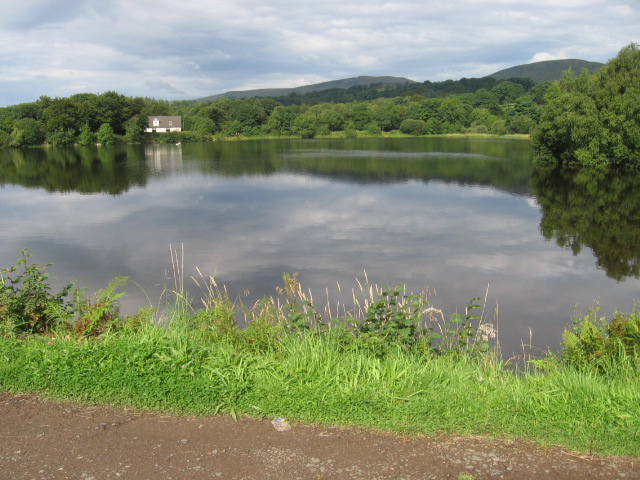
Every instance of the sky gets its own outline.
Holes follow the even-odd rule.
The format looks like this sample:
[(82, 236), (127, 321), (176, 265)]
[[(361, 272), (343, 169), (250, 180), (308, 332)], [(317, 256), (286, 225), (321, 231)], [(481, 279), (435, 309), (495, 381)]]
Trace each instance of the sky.
[(616, 56), (623, 46), (640, 41), (640, 0), (407, 0), (390, 2), (381, 0), (354, 1), (344, 0), (154, 0), (0, 0), (0, 107), (37, 100), (39, 96), (66, 97), (80, 92), (101, 93), (111, 90), (127, 95), (169, 99), (192, 99), (234, 90), (299, 86), (363, 75), (392, 75), (419, 81), (436, 81), (484, 76), (508, 67), (537, 61), (570, 58), (604, 62)]

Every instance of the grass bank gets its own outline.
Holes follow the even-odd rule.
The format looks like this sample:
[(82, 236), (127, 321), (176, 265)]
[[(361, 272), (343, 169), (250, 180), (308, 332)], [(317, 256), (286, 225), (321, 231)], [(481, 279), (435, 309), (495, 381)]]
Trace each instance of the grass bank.
[[(5, 271), (0, 288), (0, 391), (35, 392), (54, 398), (129, 406), (165, 412), (204, 415), (219, 413), (263, 417), (284, 416), (291, 421), (358, 426), (415, 434), (486, 435), (500, 437), (527, 437), (547, 445), (561, 445), (584, 452), (640, 456), (640, 372), (637, 349), (630, 339), (640, 324), (638, 314), (620, 315), (609, 322), (592, 312), (565, 333), (563, 352), (514, 369), (499, 358), (492, 342), (492, 328), (476, 315), (477, 298), (468, 304), (465, 313), (446, 317), (421, 295), (411, 295), (400, 286), (368, 290), (369, 295), (362, 300), (361, 314), (325, 320), (305, 294), (294, 275), (284, 275), (281, 299), (268, 298), (245, 310), (249, 326), (240, 329), (236, 324), (236, 306), (211, 279), (204, 287), (203, 307), (194, 309), (184, 297), (179, 283), (167, 293), (168, 305), (162, 314), (148, 308), (127, 319), (118, 314), (118, 300), (125, 278), (116, 279), (101, 292), (66, 303), (54, 293), (33, 287), (46, 285), (46, 274), (24, 258), (23, 270)], [(33, 306), (41, 300), (47, 300), (41, 312)], [(22, 304), (22, 316), (16, 314), (16, 304)]]
[[(435, 138), (450, 137), (473, 138), (481, 138), (485, 139), (490, 138), (498, 139), (498, 138), (521, 139), (526, 140), (530, 139), (530, 134), (506, 134), (502, 135), (486, 133), (466, 133), (434, 134), (416, 135), (403, 133), (398, 130), (393, 130), (388, 132), (373, 133), (365, 131), (352, 131), (348, 132), (342, 131), (332, 132), (328, 134), (318, 134), (311, 137), (317, 139), (335, 139), (358, 138)], [(232, 136), (227, 136), (215, 135), (210, 138), (219, 141), (234, 141), (257, 140), (292, 139), (301, 139), (306, 138), (299, 135), (264, 135), (246, 136), (242, 135)], [(164, 134), (158, 134), (159, 136)]]

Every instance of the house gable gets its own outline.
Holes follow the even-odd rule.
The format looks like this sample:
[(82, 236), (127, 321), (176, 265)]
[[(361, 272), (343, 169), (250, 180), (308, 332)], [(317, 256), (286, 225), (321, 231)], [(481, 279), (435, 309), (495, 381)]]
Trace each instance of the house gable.
[(164, 133), (174, 131), (181, 131), (182, 127), (181, 116), (148, 116), (148, 123), (147, 127), (145, 131), (150, 133), (155, 132)]

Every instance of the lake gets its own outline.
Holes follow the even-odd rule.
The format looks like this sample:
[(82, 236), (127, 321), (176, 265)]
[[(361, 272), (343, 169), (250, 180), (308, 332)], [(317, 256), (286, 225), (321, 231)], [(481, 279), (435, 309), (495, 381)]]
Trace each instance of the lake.
[(159, 304), (164, 286), (173, 286), (170, 245), (184, 255), (186, 285), (196, 299), (200, 291), (188, 278), (199, 270), (226, 287), (231, 297), (250, 304), (265, 295), (275, 295), (284, 272), (298, 272), (302, 286), (313, 291), (315, 305), (348, 304), (357, 279), (380, 285), (404, 282), (413, 293), (428, 289), (430, 301), (448, 315), (462, 310), (473, 297), (486, 297), (485, 320), (498, 324), (503, 351), (509, 354), (531, 340), (537, 348), (558, 348), (564, 326), (570, 325), (575, 312), (584, 313), (597, 301), (606, 315), (616, 310), (629, 312), (640, 295), (638, 275), (640, 252), (640, 186), (637, 178), (610, 178), (592, 173), (575, 176), (533, 169), (528, 139), (445, 138), (236, 141), (192, 144), (14, 150), (0, 150), (0, 267), (12, 266), (25, 246), (35, 254), (35, 263), (51, 263), (57, 286), (72, 280), (94, 292), (117, 275), (131, 277), (123, 303), (124, 312), (133, 313), (138, 305)]

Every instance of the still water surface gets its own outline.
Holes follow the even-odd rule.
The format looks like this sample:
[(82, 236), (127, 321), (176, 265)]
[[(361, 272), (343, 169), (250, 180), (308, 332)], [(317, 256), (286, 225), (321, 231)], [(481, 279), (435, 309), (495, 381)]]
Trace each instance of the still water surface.
[[(556, 173), (533, 171), (529, 141), (451, 138), (375, 139), (260, 141), (74, 149), (0, 150), (0, 266), (12, 266), (23, 246), (35, 253), (36, 263), (49, 263), (60, 284), (73, 279), (93, 292), (120, 274), (131, 278), (122, 306), (130, 314), (141, 304), (158, 303), (164, 285), (172, 285), (169, 246), (185, 249), (185, 278), (196, 274), (196, 267), (226, 286), (231, 296), (249, 304), (265, 295), (274, 295), (284, 272), (298, 272), (303, 286), (312, 290), (316, 304), (337, 303), (349, 303), (356, 278), (378, 284), (406, 283), (414, 293), (429, 287), (433, 304), (448, 314), (463, 310), (470, 298), (487, 294), (486, 321), (498, 322), (504, 352), (517, 351), (522, 340), (528, 344), (531, 330), (534, 346), (557, 348), (563, 328), (570, 323), (575, 311), (583, 313), (598, 299), (605, 313), (630, 310), (639, 296), (638, 265), (640, 242), (640, 190), (637, 179), (565, 178)], [(199, 290), (187, 280), (194, 297)]]

